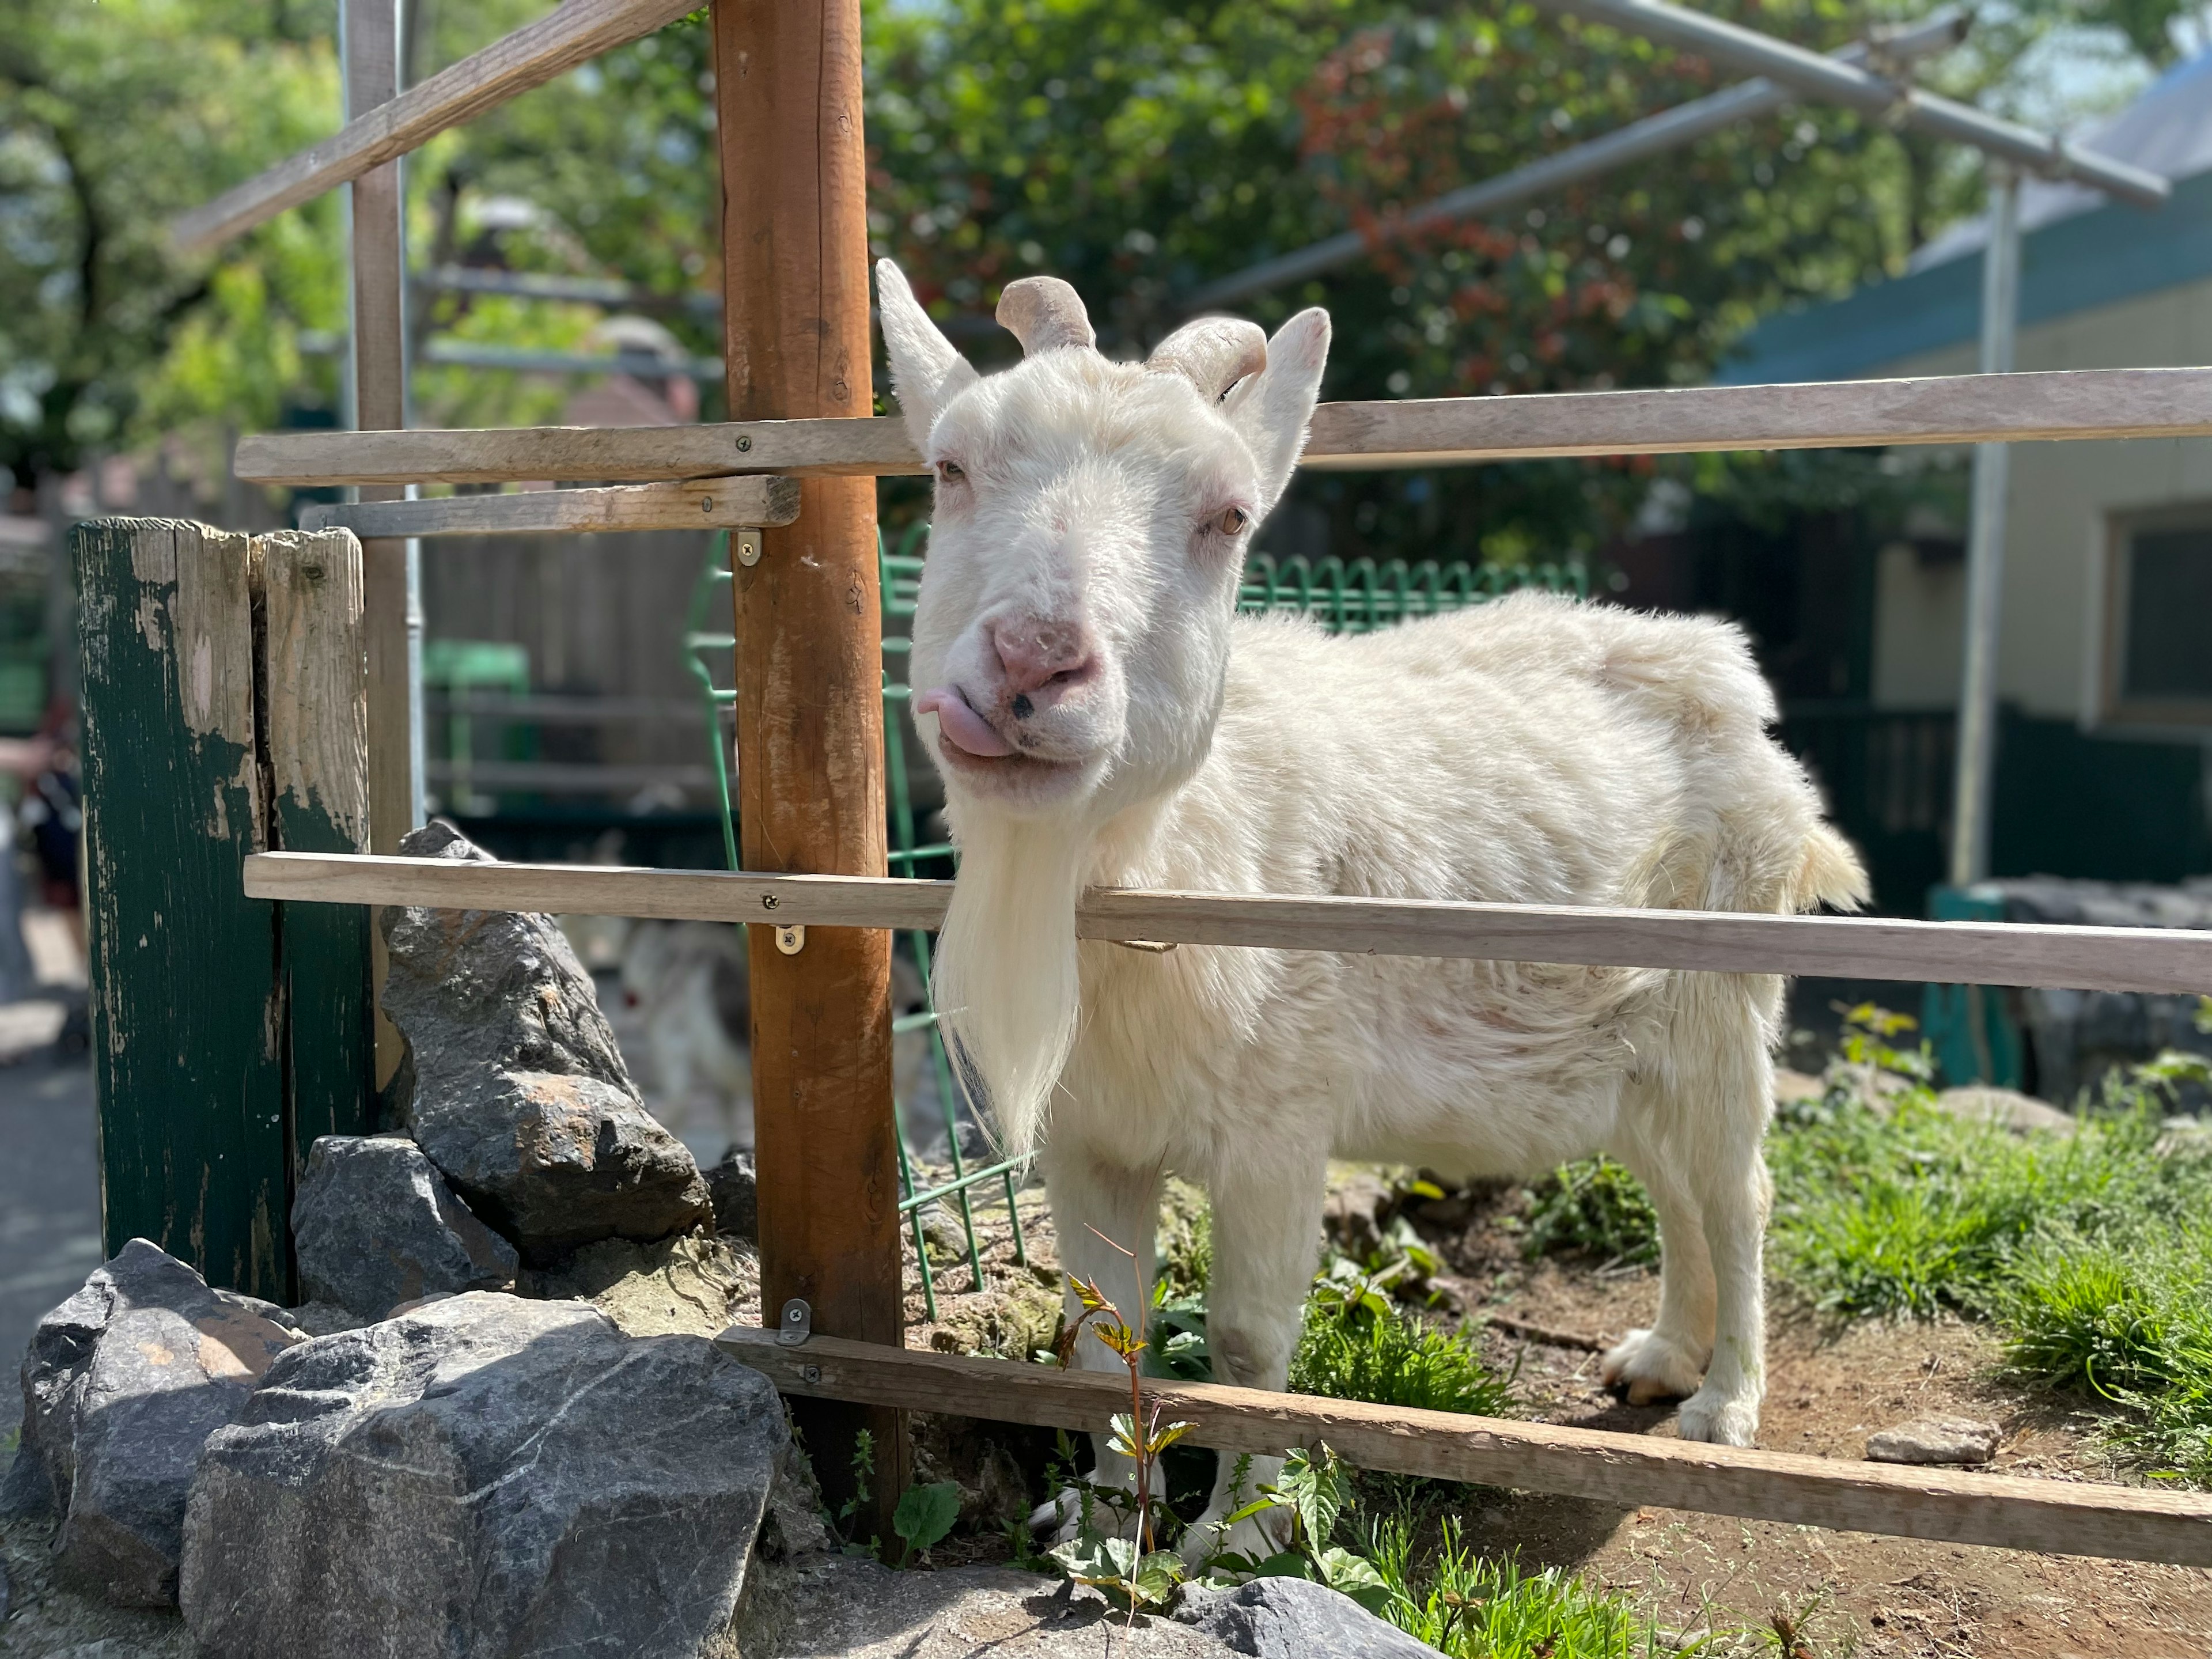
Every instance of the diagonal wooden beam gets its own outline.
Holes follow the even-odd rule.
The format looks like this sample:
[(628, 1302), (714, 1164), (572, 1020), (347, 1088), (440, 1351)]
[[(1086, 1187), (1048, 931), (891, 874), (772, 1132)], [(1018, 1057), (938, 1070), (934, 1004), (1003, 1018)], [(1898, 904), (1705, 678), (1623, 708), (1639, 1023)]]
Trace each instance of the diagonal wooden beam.
[[(1164, 1407), (1164, 1420), (1194, 1422), (1191, 1443), (1230, 1453), (1273, 1454), (1324, 1444), (1359, 1468), (1571, 1496), (1627, 1507), (1644, 1504), (1923, 1540), (2108, 1558), (2212, 1566), (2212, 1496), (1863, 1462), (1206, 1384), (1146, 1382), (1146, 1396)], [(1096, 1432), (1129, 1405), (1127, 1382), (1111, 1375), (884, 1346), (819, 1336), (787, 1346), (774, 1331), (739, 1325), (716, 1338), (716, 1346), (765, 1376), (784, 1394)]]
[(551, 12), (346, 124), (340, 131), (172, 221), (167, 230), (172, 248), (180, 258), (201, 254), (284, 211), (419, 148), (428, 140), (611, 49), (655, 31), (696, 9), (688, 0), (568, 0)]
[[(1964, 983), (2112, 989), (2187, 994), (2212, 991), (2212, 932), (1460, 902), (1415, 900), (1092, 889), (1079, 902), (1076, 933), (1084, 939), (1407, 956)], [(681, 872), (586, 866), (488, 864), (280, 853), (247, 857), (243, 875), (247, 896), (276, 900), (555, 912), (881, 929), (933, 929), (940, 924), (954, 884), (906, 878)]]
[[(1303, 465), (1326, 470), (1379, 469), (1572, 456), (2212, 435), (2212, 368), (2068, 371), (1820, 383), (1330, 404), (1316, 409)], [(920, 474), (926, 469), (902, 421), (881, 417), (736, 422), (671, 428), (550, 428), (369, 434), (312, 432), (248, 435), (238, 442), (234, 469), (239, 478), (269, 484), (469, 483), (556, 478), (621, 483), (756, 472), (809, 476)]]

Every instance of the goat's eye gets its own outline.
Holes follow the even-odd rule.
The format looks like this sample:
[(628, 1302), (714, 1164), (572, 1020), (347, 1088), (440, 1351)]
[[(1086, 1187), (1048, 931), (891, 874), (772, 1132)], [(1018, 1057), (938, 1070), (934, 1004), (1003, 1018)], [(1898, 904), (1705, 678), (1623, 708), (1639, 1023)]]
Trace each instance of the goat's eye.
[(1249, 516), (1244, 509), (1232, 506), (1224, 510), (1216, 520), (1214, 526), (1223, 536), (1234, 537), (1241, 533), (1249, 522)]
[(936, 466), (937, 474), (941, 482), (956, 483), (964, 480), (965, 476), (964, 470), (956, 462), (950, 460), (940, 460)]

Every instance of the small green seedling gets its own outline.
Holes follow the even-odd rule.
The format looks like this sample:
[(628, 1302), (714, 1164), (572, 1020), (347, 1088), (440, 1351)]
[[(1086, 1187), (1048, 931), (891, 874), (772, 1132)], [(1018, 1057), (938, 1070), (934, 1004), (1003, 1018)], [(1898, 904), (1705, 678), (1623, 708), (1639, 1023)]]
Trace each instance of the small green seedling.
[(928, 1485), (913, 1484), (902, 1496), (895, 1510), (892, 1525), (902, 1545), (897, 1565), (904, 1567), (915, 1553), (925, 1552), (945, 1537), (959, 1517), (959, 1487), (950, 1481)]

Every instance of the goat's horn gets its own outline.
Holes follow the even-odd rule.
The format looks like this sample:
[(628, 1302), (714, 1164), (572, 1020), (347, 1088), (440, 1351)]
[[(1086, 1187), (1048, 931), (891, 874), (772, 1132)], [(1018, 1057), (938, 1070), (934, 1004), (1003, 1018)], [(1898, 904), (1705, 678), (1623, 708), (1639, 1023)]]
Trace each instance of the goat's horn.
[(1005, 287), (995, 311), (996, 320), (1021, 341), (1025, 357), (1065, 347), (1091, 348), (1096, 341), (1084, 304), (1071, 284), (1050, 276), (1020, 278)]
[(1218, 402), (1240, 380), (1263, 371), (1268, 360), (1265, 331), (1250, 321), (1228, 318), (1205, 318), (1186, 325), (1162, 341), (1145, 364), (1147, 369), (1183, 374), (1210, 402)]

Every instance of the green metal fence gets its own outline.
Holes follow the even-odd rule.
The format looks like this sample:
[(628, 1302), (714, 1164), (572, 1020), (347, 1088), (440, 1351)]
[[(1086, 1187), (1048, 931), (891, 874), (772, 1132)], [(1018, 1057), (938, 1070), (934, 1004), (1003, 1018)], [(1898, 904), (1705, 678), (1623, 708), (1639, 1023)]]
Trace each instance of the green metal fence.
[[(1307, 615), (1334, 633), (1364, 633), (1407, 619), (1458, 611), (1527, 586), (1587, 596), (1588, 572), (1579, 562), (1507, 568), (1421, 562), (1290, 558), (1256, 555), (1246, 564), (1238, 606), (1244, 613)], [(937, 1318), (935, 1275), (925, 1233), (924, 1212), (934, 1203), (957, 1204), (966, 1261), (976, 1290), (985, 1283), (975, 1227), (975, 1204), (1006, 1201), (1017, 1261), (1027, 1261), (1016, 1195), (1023, 1159), (996, 1159), (971, 1169), (962, 1147), (961, 1120), (963, 1114), (987, 1143), (989, 1134), (959, 1089), (933, 1009), (926, 1002), (921, 1010), (894, 1018), (894, 1033), (927, 1032), (931, 1079), (945, 1119), (947, 1167), (936, 1170), (916, 1162), (910, 1131), (920, 1102), (897, 1101), (902, 1213), (908, 1218), (927, 1316)], [(949, 842), (921, 842), (903, 738), (905, 704), (912, 694), (902, 666), (911, 650), (910, 628), (924, 562), (920, 550), (927, 526), (916, 523), (898, 537), (895, 551), (879, 542), (887, 781), (892, 845), (887, 858), (893, 873), (915, 875), (933, 864), (951, 872), (954, 851)], [(717, 685), (705, 654), (734, 649), (734, 637), (718, 619), (726, 615), (731, 574), (727, 532), (715, 538), (694, 592), (684, 638), (687, 658), (705, 702), (725, 851), (730, 869), (740, 868), (723, 712), (734, 702), (735, 691)], [(908, 939), (927, 998), (932, 943), (927, 933), (915, 931)]]

